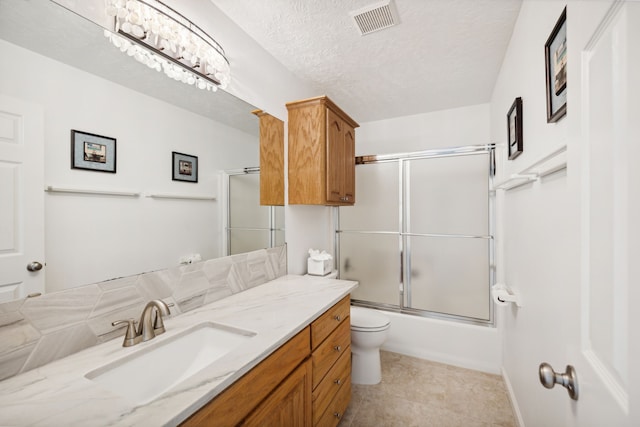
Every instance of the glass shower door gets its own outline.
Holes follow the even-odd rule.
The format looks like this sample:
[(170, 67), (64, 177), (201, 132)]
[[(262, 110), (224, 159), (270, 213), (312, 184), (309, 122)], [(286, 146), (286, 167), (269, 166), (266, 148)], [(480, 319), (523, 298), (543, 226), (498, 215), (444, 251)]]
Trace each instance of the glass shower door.
[(340, 279), (357, 280), (361, 283), (351, 294), (353, 300), (358, 300), (399, 307), (400, 266), (399, 205), (400, 180), (398, 162), (364, 165), (356, 167), (357, 202), (354, 206), (340, 207), (340, 231), (337, 236), (339, 244)]
[(366, 305), (426, 316), (454, 318), (472, 323), (489, 323), (493, 322), (490, 288), (493, 278), (491, 266), (493, 249), (489, 189), (492, 146), (471, 146), (465, 147), (394, 155), (368, 156), (356, 167), (357, 203), (351, 207), (340, 207), (336, 238), (341, 278), (359, 281), (360, 285), (351, 295), (356, 304)]
[(405, 288), (404, 305), (408, 308), (484, 320), (490, 320), (490, 299), (489, 286), (490, 282), (489, 193), (489, 163), (488, 154), (466, 156), (442, 157), (406, 161), (405, 167), (406, 184), (405, 188), (406, 212), (404, 236), (408, 256), (406, 262), (408, 284)]
[(227, 226), (228, 246), (228, 254), (230, 255), (247, 252), (284, 244), (284, 208), (280, 206), (260, 206), (260, 178), (259, 171), (255, 168), (256, 172), (232, 174), (229, 175), (228, 200), (229, 205)]

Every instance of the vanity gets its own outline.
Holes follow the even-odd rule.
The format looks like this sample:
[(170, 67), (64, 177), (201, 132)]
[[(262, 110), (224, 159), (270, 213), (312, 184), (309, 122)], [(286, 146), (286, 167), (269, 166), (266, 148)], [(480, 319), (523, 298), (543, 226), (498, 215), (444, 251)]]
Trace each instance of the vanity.
[[(295, 425), (336, 426), (350, 399), (350, 347), (349, 294), (357, 286), (357, 282), (307, 276), (287, 275), (164, 321), (167, 332), (151, 340), (124, 349), (120, 337), (3, 381), (0, 393), (0, 425), (94, 426), (177, 425), (253, 425), (278, 424), (278, 420), (295, 420)], [(139, 382), (148, 382), (134, 373), (117, 380), (117, 387), (124, 385), (122, 392), (99, 381), (113, 372), (120, 372), (128, 362), (162, 354), (157, 349), (175, 346), (193, 351), (187, 338), (211, 329), (218, 331), (221, 340), (228, 342), (224, 334), (240, 336), (230, 350), (194, 374), (171, 385), (147, 402), (144, 395), (136, 399), (126, 395), (128, 389), (136, 389)], [(173, 358), (149, 364), (160, 365), (169, 377)]]

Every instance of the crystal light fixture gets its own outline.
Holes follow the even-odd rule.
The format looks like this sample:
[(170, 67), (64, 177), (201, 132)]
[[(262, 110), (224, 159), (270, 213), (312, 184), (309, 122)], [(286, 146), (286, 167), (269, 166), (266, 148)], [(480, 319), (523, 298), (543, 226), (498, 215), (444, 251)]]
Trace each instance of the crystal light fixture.
[(158, 0), (106, 0), (106, 14), (114, 18), (114, 33), (105, 29), (105, 35), (113, 45), (131, 57), (153, 69), (164, 72), (168, 77), (202, 89), (216, 91), (218, 86), (226, 88), (230, 80), (230, 72), (229, 63), (221, 46), (209, 35), (182, 15)]

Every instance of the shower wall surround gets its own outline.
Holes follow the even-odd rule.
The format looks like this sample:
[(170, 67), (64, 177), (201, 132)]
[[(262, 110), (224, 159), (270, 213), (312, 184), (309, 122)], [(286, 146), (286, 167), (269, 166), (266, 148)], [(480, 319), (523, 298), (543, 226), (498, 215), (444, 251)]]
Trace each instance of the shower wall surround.
[(153, 299), (162, 299), (171, 305), (171, 316), (175, 316), (275, 279), (287, 274), (286, 245), (273, 248), (260, 250), (152, 272), (110, 280), (64, 291), (4, 303), (0, 304), (0, 380), (25, 372), (90, 347), (124, 335), (125, 328), (114, 328), (110, 323), (116, 320), (139, 317), (146, 303)]

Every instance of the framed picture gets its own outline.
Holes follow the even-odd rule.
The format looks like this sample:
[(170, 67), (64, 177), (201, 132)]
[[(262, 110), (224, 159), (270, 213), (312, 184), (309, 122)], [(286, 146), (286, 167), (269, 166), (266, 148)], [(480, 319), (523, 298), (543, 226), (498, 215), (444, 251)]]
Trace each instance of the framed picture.
[(176, 181), (181, 181), (197, 183), (198, 181), (198, 158), (195, 156), (176, 152), (172, 152), (173, 163), (172, 172), (172, 179)]
[(517, 97), (514, 101), (507, 115), (508, 143), (508, 159), (510, 160), (514, 159), (523, 152), (523, 141), (522, 118), (522, 97)]
[(71, 169), (80, 169), (112, 173), (116, 173), (116, 139), (76, 130), (71, 130)]
[(545, 45), (546, 87), (547, 113), (547, 122), (550, 123), (556, 122), (566, 114), (567, 106), (567, 50), (566, 7), (565, 7)]

